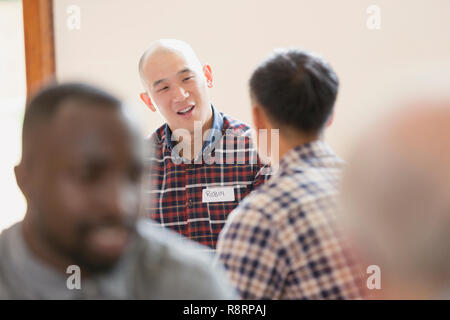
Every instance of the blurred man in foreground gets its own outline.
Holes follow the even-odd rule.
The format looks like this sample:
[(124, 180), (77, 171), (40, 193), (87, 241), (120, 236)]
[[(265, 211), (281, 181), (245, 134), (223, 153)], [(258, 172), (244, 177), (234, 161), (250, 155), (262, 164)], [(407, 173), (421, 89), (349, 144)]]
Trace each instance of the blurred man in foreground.
[(331, 120), (335, 101), (338, 91), (338, 78), (329, 64), (318, 56), (298, 49), (278, 51), (256, 68), (250, 80), (250, 92), (252, 104), (253, 118), (256, 129), (279, 130), (279, 168), (269, 181), (246, 198), (231, 214), (219, 238), (217, 255), (226, 268), (231, 281), (244, 299), (350, 299), (359, 297), (355, 274), (351, 267), (351, 262), (335, 225), (336, 197), (343, 162), (322, 139), (323, 132)]
[[(80, 84), (68, 84), (47, 88), (32, 99), (26, 110), (23, 126), (23, 147), (21, 163), (15, 168), (17, 182), (27, 200), (27, 211), (24, 219), (0, 234), (0, 298), (13, 299), (96, 299), (100, 298), (123, 299), (223, 299), (234, 296), (225, 284), (220, 281), (220, 273), (214, 273), (207, 259), (190, 253), (186, 246), (175, 244), (172, 236), (161, 230), (153, 230), (137, 220), (140, 204), (142, 161), (142, 146), (139, 137), (124, 116), (120, 101), (110, 95), (95, 88)], [(82, 280), (77, 284), (76, 271)]]
[(374, 289), (367, 292), (374, 298), (392, 299), (450, 299), (450, 100), (433, 101), (429, 100), (414, 103), (377, 122), (375, 126), (361, 140), (352, 157), (343, 180), (343, 195), (344, 212), (347, 217), (347, 225), (351, 230), (360, 253), (368, 265), (373, 265), (379, 268), (378, 280), (373, 277), (373, 282), (379, 281), (379, 290)]

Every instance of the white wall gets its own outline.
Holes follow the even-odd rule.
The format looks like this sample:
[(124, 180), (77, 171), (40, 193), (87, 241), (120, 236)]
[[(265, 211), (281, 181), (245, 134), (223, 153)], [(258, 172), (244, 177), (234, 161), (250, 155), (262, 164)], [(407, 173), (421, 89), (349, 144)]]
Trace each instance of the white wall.
[(0, 1), (0, 144), (2, 151), (0, 158), (0, 199), (3, 208), (0, 213), (0, 232), (4, 229), (23, 218), (26, 208), (25, 200), (16, 183), (14, 172), (14, 166), (19, 162), (21, 153), (21, 131), (23, 115), (25, 107), (26, 85), (23, 27), (22, 6), (21, 1)]
[[(275, 47), (300, 46), (322, 54), (332, 65), (341, 79), (341, 88), (336, 108), (335, 122), (327, 132), (326, 139), (344, 158), (361, 129), (381, 110), (388, 108), (387, 98), (402, 91), (402, 80), (411, 78), (425, 70), (450, 69), (450, 18), (450, 1), (446, 0), (343, 0), (339, 1), (269, 0), (174, 0), (170, 1), (128, 0), (58, 0), (54, 2), (55, 18), (57, 75), (60, 80), (86, 80), (112, 90), (127, 101), (143, 122), (145, 134), (149, 134), (162, 123), (161, 118), (147, 110), (138, 98), (138, 93), (142, 90), (138, 75), (137, 66), (138, 59), (150, 42), (159, 38), (177, 38), (190, 42), (202, 61), (212, 64), (215, 77), (215, 87), (212, 91), (213, 102), (221, 110), (250, 123), (250, 113), (247, 89), (247, 81), (254, 67)], [(367, 16), (366, 9), (371, 3), (381, 7), (381, 30), (369, 30), (366, 25)], [(69, 5), (77, 5), (81, 10), (81, 25), (79, 30), (69, 30), (66, 23), (69, 15), (66, 11)]]

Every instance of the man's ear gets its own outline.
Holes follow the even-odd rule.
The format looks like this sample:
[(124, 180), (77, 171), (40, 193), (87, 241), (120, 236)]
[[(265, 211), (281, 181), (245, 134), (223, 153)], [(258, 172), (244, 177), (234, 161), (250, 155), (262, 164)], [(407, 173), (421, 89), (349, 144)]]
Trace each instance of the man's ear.
[[(271, 161), (270, 155), (272, 148), (271, 144), (272, 138), (271, 136), (272, 132), (272, 126), (266, 115), (265, 111), (263, 109), (260, 105), (256, 104), (257, 105), (252, 105), (252, 114), (254, 129), (254, 134), (253, 138), (255, 139), (257, 147), (257, 151), (259, 156), (264, 163), (270, 163)], [(265, 135), (264, 131), (260, 132), (260, 130), (267, 130)]]
[(206, 79), (207, 86), (210, 88), (212, 88), (213, 84), (213, 79), (211, 66), (209, 64), (205, 64), (204, 66), (203, 64), (203, 72)]
[(252, 113), (253, 123), (255, 128), (253, 128), (257, 131), (261, 129), (267, 129), (271, 127), (266, 115), (265, 114), (264, 110), (258, 105), (253, 105), (251, 109), (252, 109)]
[(140, 92), (140, 97), (143, 102), (154, 112), (156, 112), (156, 109), (151, 100), (151, 99), (146, 92), (142, 92), (141, 94)]
[(327, 123), (327, 127), (330, 127), (332, 124), (334, 120), (334, 112), (333, 112), (330, 117)]
[(14, 167), (14, 171), (16, 179), (17, 184), (24, 195), (26, 199), (28, 195), (28, 183), (27, 174), (23, 164), (22, 162)]
[(258, 131), (260, 128), (261, 123), (260, 116), (260, 110), (257, 109), (260, 107), (256, 106), (252, 106), (251, 108), (252, 112), (252, 120), (255, 131)]

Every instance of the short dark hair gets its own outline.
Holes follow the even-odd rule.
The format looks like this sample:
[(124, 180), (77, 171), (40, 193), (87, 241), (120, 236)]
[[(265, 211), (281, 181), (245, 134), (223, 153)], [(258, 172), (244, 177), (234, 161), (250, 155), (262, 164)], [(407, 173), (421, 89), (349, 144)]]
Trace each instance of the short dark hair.
[(323, 59), (309, 52), (299, 49), (286, 49), (281, 51), (277, 51), (270, 57), (259, 65), (252, 75), (249, 82), (251, 98), (260, 104), (274, 123), (292, 128), (307, 134), (317, 134), (322, 130), (331, 115), (338, 91), (339, 81), (337, 76), (329, 64)]
[(73, 82), (57, 85), (51, 85), (38, 92), (29, 102), (26, 108), (23, 122), (22, 137), (23, 151), (25, 151), (26, 144), (26, 140), (29, 135), (33, 135), (32, 130), (36, 125), (42, 125), (51, 120), (66, 102), (71, 101), (76, 103), (81, 106), (104, 107), (115, 109), (119, 109), (121, 105), (121, 101), (110, 94), (98, 88), (86, 84)]
[(38, 92), (29, 102), (26, 108), (23, 125), (24, 132), (35, 123), (41, 121), (50, 120), (57, 112), (65, 102), (70, 101), (78, 102), (81, 105), (106, 106), (115, 107), (119, 107), (121, 103), (119, 100), (108, 93), (90, 85), (79, 83), (67, 83), (59, 85), (52, 85)]

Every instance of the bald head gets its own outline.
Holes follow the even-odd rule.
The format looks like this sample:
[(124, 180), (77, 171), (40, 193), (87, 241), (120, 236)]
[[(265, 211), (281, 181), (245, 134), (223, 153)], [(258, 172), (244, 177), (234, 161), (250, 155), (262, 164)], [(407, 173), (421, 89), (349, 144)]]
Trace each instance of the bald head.
[(148, 84), (146, 80), (148, 73), (152, 71), (152, 67), (148, 65), (148, 61), (152, 61), (152, 58), (158, 57), (162, 57), (166, 55), (177, 55), (185, 59), (189, 62), (192, 66), (197, 68), (196, 71), (201, 71), (202, 66), (197, 56), (191, 46), (185, 42), (180, 40), (174, 39), (160, 39), (150, 44), (150, 45), (140, 58), (139, 65), (139, 71), (141, 79), (146, 87)]
[(436, 285), (450, 280), (450, 199), (448, 195), (450, 188), (450, 101), (421, 101), (400, 110), (381, 121), (362, 139), (354, 153), (343, 181), (343, 197), (348, 221), (355, 234), (363, 252), (367, 255), (368, 263), (379, 265), (385, 277), (401, 282), (422, 282), (420, 286)]

